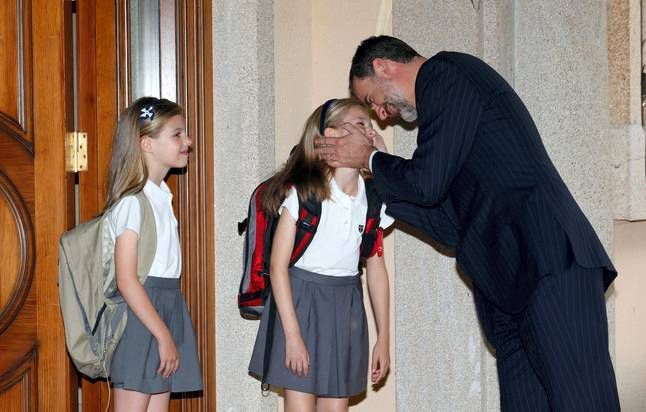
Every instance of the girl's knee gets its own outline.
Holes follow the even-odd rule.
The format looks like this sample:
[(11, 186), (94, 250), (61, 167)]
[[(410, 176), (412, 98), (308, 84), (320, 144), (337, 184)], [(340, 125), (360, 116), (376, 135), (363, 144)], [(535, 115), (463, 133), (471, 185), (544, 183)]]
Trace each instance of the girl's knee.
[(140, 392), (126, 389), (115, 388), (113, 389), (114, 397), (114, 412), (146, 412), (148, 408), (151, 396), (152, 395)]
[(308, 393), (285, 389), (285, 412), (316, 412), (316, 396)]
[(349, 407), (349, 398), (318, 398), (317, 403), (317, 412), (347, 412)]

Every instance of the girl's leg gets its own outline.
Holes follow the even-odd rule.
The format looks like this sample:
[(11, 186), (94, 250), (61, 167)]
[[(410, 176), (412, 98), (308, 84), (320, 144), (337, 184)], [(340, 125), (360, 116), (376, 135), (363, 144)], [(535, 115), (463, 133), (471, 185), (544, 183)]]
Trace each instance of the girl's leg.
[(285, 412), (315, 412), (316, 408), (316, 396), (312, 394), (291, 390), (285, 389)]
[(151, 396), (150, 394), (129, 390), (117, 388), (113, 388), (114, 398), (114, 412), (146, 412)]
[(169, 410), (170, 392), (160, 393), (151, 395), (150, 400), (148, 407), (147, 412), (166, 412)]
[(348, 411), (349, 398), (327, 398), (319, 397), (317, 400), (317, 412), (344, 412)]

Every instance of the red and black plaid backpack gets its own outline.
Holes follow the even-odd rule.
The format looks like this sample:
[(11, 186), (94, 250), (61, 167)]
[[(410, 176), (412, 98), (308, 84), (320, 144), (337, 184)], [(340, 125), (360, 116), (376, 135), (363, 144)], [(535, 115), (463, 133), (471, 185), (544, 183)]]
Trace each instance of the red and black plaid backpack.
[[(242, 317), (248, 319), (259, 319), (271, 290), (269, 276), (269, 272), (272, 240), (278, 220), (278, 216), (268, 216), (262, 208), (262, 195), (267, 186), (269, 181), (263, 181), (253, 192), (249, 203), (248, 216), (243, 222), (238, 223), (238, 230), (240, 235), (246, 231), (244, 251), (244, 268), (238, 296), (238, 305)], [(362, 257), (369, 257), (377, 253), (381, 256), (383, 249), (383, 235), (382, 230), (379, 226), (380, 221), (381, 203), (371, 179), (365, 179), (365, 187), (368, 205), (366, 219), (360, 251)], [(321, 203), (310, 200), (304, 200), (299, 198), (299, 217), (296, 223), (297, 228), (293, 251), (290, 260), (290, 266), (294, 265), (301, 257), (312, 240), (317, 229), (321, 214)]]

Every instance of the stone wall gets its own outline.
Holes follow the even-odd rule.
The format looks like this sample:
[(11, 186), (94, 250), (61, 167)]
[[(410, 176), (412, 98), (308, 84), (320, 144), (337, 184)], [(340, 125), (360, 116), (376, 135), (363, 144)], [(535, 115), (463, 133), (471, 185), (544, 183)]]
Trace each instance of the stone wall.
[(216, 289), (216, 369), (217, 409), (223, 411), (249, 411), (276, 410), (276, 397), (266, 399), (261, 396), (260, 383), (247, 375), (247, 368), (259, 322), (242, 320), (237, 309), (236, 300), (242, 269), (243, 238), (237, 234), (237, 223), (245, 218), (250, 194), (255, 186), (273, 171), (275, 162), (274, 149), (274, 56), (273, 1), (255, 1), (221, 0), (213, 3), (215, 167)]
[[(346, 51), (328, 36), (353, 37), (346, 41), (356, 45), (366, 31), (342, 28), (351, 18), (372, 21), (388, 1), (375, 2), (362, 10), (372, 16), (348, 15), (349, 3), (337, 0), (321, 3), (309, 0), (293, 5), (290, 0), (224, 1), (213, 2), (215, 165), (217, 344), (217, 404), (220, 411), (278, 410), (277, 397), (261, 398), (259, 384), (245, 373), (258, 323), (241, 321), (235, 303), (242, 262), (242, 238), (237, 235), (236, 223), (243, 218), (250, 191), (285, 158), (284, 152), (297, 140), (298, 128), (318, 100), (346, 89), (333, 89), (331, 80), (347, 76)], [(427, 57), (443, 49), (463, 51), (479, 56), (496, 68), (515, 88), (531, 112), (554, 163), (608, 249), (612, 251), (613, 219), (619, 209), (635, 215), (643, 203), (640, 192), (628, 192), (616, 185), (620, 181), (638, 188), (643, 177), (643, 160), (633, 161), (632, 147), (643, 150), (643, 130), (621, 98), (611, 101), (617, 112), (609, 116), (608, 36), (618, 19), (634, 14), (634, 0), (564, 2), (560, 1), (476, 0), (402, 0), (392, 2), (392, 31)], [(455, 259), (413, 231), (401, 225), (394, 233), (394, 337), (392, 344), (396, 390), (393, 402), (378, 401), (387, 406), (396, 403), (397, 410), (492, 411), (500, 409), (495, 361), (481, 334), (474, 311), (472, 290), (466, 277), (456, 272)], [(408, 157), (414, 149), (416, 132), (395, 127), (394, 152)], [(616, 78), (613, 84), (630, 84), (633, 98), (635, 81)], [(609, 308), (612, 332), (614, 294), (610, 291)], [(619, 71), (633, 66), (618, 64)]]

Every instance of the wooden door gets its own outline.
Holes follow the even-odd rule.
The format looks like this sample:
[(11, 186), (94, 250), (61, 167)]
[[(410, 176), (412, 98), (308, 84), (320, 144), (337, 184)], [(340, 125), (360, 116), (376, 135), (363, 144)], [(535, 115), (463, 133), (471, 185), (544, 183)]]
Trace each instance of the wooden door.
[[(80, 220), (87, 220), (100, 211), (105, 198), (106, 174), (110, 154), (112, 135), (119, 113), (145, 90), (147, 94), (176, 101), (185, 108), (188, 132), (195, 143), (188, 170), (172, 175), (167, 181), (174, 194), (174, 204), (179, 223), (183, 257), (182, 289), (196, 330), (205, 389), (203, 393), (174, 396), (170, 406), (172, 411), (215, 411), (215, 291), (213, 237), (213, 160), (211, 64), (210, 17), (211, 3), (207, 0), (178, 1), (170, 0), (138, 2), (134, 0), (99, 1), (89, 0), (76, 0), (77, 54), (77, 71), (78, 129), (88, 134), (89, 170), (78, 175)], [(106, 381), (93, 381), (81, 378), (83, 411), (104, 411), (108, 396)], [(151, 40), (145, 36), (137, 36), (133, 15), (145, 20), (146, 26), (151, 26), (150, 20), (159, 24), (158, 37)], [(152, 54), (156, 64), (145, 63), (145, 58), (138, 51)], [(151, 69), (148, 73), (139, 70), (142, 61)], [(137, 8), (138, 3), (156, 6), (151, 9), (144, 7)], [(139, 80), (143, 75), (147, 81), (144, 88)]]
[[(58, 238), (63, 231), (74, 225), (76, 211), (81, 222), (89, 219), (100, 210), (104, 199), (106, 173), (112, 134), (119, 113), (133, 99), (129, 46), (129, 1), (55, 0), (3, 0), (0, 9), (0, 72), (3, 80), (0, 96), (0, 259), (3, 264), (0, 270), (0, 411), (77, 411), (79, 377), (67, 357), (56, 282)], [(213, 223), (213, 152), (211, 88), (210, 0), (159, 0), (161, 14), (174, 29), (172, 36), (164, 36), (157, 45), (167, 58), (162, 64), (164, 86), (159, 94), (177, 101), (185, 107), (188, 129), (196, 143), (189, 171), (173, 176), (169, 182), (175, 193), (184, 257), (183, 290), (195, 324), (206, 390), (201, 394), (174, 398), (171, 407), (173, 411), (215, 410), (215, 343)], [(88, 133), (89, 171), (75, 174), (65, 172), (64, 134), (75, 129)], [(107, 401), (106, 382), (81, 379), (83, 411), (103, 411)]]
[(70, 92), (71, 78), (68, 64), (69, 38), (71, 31), (69, 3), (62, 0), (3, 0), (0, 6), (0, 75), (2, 79), (0, 90), (0, 263), (0, 406), (1, 411), (68, 411), (76, 409), (77, 379), (66, 353), (61, 316), (58, 305), (57, 262), (58, 237), (72, 222), (68, 176), (64, 169), (64, 137), (70, 123), (71, 96)]

